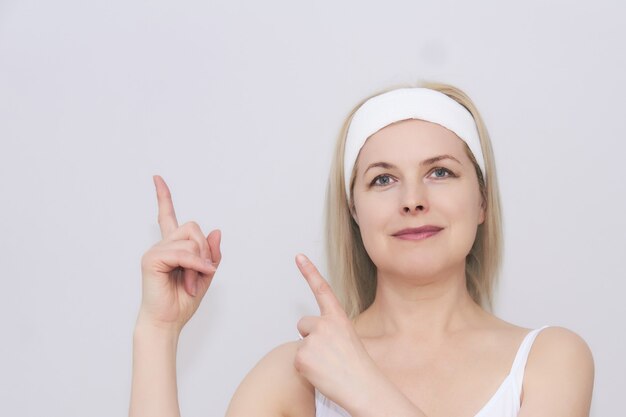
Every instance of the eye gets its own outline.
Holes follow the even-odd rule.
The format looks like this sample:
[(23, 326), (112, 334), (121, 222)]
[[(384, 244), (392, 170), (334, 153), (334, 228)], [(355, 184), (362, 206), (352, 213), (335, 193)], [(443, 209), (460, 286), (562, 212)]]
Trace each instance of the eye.
[(383, 174), (376, 177), (371, 181), (370, 186), (385, 186), (389, 185), (395, 181), (395, 179), (391, 176), (387, 174)]
[(436, 168), (431, 171), (431, 176), (438, 179), (446, 178), (450, 177), (454, 177), (456, 176), (453, 172), (446, 168), (441, 167), (437, 168)]

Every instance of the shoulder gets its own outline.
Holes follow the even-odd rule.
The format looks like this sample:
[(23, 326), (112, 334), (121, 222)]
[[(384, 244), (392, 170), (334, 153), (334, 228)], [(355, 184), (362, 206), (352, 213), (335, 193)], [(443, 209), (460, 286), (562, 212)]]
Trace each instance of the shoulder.
[(589, 347), (582, 337), (570, 330), (562, 327), (547, 327), (539, 332), (534, 343), (529, 356), (527, 368), (531, 370), (537, 370), (545, 366), (564, 367), (563, 371), (571, 367), (575, 367), (579, 372), (586, 371), (593, 371), (593, 358)]
[(577, 334), (570, 330), (560, 327), (549, 327), (540, 331), (536, 338), (530, 351), (526, 367), (523, 385), (522, 412), (519, 416), (534, 415), (573, 416), (588, 416), (593, 386), (594, 372), (594, 364), (591, 352), (586, 342)]
[(310, 416), (314, 414), (314, 388), (295, 370), (294, 361), (300, 341), (296, 341), (283, 344), (275, 348), (263, 357), (244, 379), (233, 396), (226, 415), (232, 417), (255, 415), (261, 417), (273, 417), (282, 416), (289, 417)]

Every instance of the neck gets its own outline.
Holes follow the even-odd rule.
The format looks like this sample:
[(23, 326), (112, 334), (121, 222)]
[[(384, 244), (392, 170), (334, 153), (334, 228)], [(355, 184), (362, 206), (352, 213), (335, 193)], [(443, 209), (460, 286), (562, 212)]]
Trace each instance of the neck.
[(425, 339), (440, 338), (447, 334), (461, 331), (475, 325), (476, 321), (487, 314), (484, 310), (473, 301), (466, 288), (464, 266), (452, 272), (448, 271), (439, 276), (420, 279), (413, 277), (402, 277), (379, 271), (377, 278), (377, 287), (375, 300), (370, 307), (359, 316), (356, 322), (357, 330), (364, 337), (397, 337), (408, 336), (412, 338)]

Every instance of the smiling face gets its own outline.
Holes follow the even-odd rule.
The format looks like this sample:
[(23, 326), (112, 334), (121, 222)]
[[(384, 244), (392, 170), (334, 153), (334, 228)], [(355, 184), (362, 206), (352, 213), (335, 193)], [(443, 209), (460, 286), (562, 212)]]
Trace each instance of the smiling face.
[(385, 273), (408, 277), (433, 278), (442, 273), (463, 273), (466, 259), (475, 239), (478, 225), (484, 221), (484, 209), (475, 168), (468, 155), (465, 143), (452, 132), (436, 124), (419, 120), (405, 120), (385, 127), (370, 137), (360, 151), (356, 166), (356, 176), (352, 193), (354, 201), (354, 217), (359, 226), (365, 248), (378, 270), (378, 274)]

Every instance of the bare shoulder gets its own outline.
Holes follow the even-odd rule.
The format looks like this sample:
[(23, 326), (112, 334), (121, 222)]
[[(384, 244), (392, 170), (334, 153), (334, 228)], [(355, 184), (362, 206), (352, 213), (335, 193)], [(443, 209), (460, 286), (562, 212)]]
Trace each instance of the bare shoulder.
[(586, 342), (577, 334), (570, 330), (560, 327), (548, 327), (539, 333), (533, 345), (529, 355), (524, 377), (522, 405), (519, 416), (575, 416), (586, 417), (589, 413), (593, 387), (594, 371), (594, 364), (592, 354)]
[(564, 349), (566, 352), (589, 355), (591, 354), (589, 347), (582, 337), (567, 328), (559, 327), (547, 327), (540, 332), (537, 337), (534, 348), (535, 351), (540, 351), (554, 349)]
[(227, 412), (227, 417), (241, 417), (253, 415), (261, 417), (309, 417), (314, 415), (314, 389), (295, 369), (293, 365), (295, 357), (300, 341), (284, 343), (275, 348), (262, 358), (243, 380), (233, 396)]
[(589, 373), (593, 374), (593, 357), (588, 345), (583, 338), (571, 330), (561, 327), (549, 327), (542, 330), (538, 335), (531, 350), (528, 361), (527, 368), (530, 372), (539, 372), (547, 367), (560, 367), (563, 372), (570, 370), (579, 373)]

